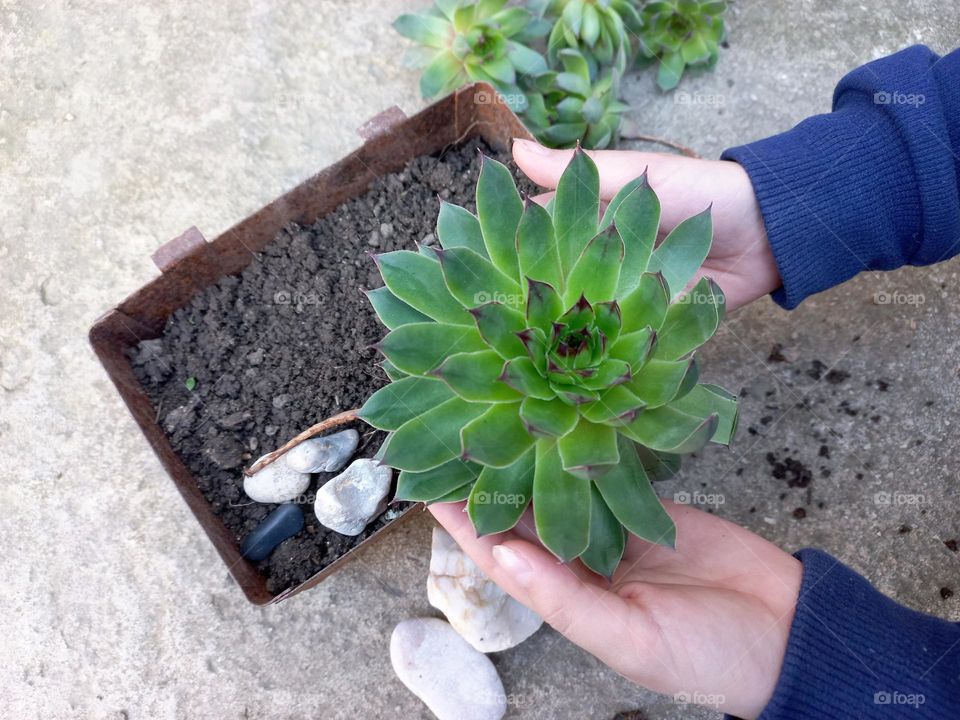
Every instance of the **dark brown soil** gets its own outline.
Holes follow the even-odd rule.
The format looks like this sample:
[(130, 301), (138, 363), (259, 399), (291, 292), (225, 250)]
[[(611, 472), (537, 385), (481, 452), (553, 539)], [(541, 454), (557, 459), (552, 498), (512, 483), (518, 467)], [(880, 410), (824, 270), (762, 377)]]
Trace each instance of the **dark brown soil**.
[[(134, 369), (152, 401), (175, 450), (197, 478), (200, 490), (239, 543), (277, 506), (250, 502), (242, 491), (242, 470), (310, 425), (344, 410), (360, 407), (368, 396), (387, 382), (369, 346), (385, 334), (362, 291), (383, 284), (369, 255), (433, 242), (439, 197), (474, 210), (474, 191), (479, 168), (478, 143), (473, 142), (438, 157), (417, 157), (400, 172), (379, 178), (365, 195), (345, 203), (310, 227), (290, 225), (238, 276), (228, 277), (202, 292), (169, 319), (162, 337), (143, 342), (131, 351)], [(342, 536), (319, 525), (312, 510), (313, 494), (331, 475), (315, 476), (301, 504), (306, 520), (305, 530), (288, 540), (258, 566), (274, 594), (305, 581), (389, 521), (381, 515), (358, 537)], [(358, 457), (372, 457), (383, 440), (383, 433), (358, 425), (362, 438)]]

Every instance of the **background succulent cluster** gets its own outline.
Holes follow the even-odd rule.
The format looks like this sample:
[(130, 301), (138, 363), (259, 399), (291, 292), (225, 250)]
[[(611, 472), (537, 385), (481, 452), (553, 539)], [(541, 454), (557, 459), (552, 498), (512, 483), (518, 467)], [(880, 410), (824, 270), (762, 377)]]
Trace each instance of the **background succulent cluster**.
[(622, 115), (628, 108), (620, 100), (620, 83), (624, 73), (638, 63), (656, 66), (658, 85), (665, 90), (675, 88), (688, 66), (713, 68), (725, 32), (723, 16), (727, 3), (692, 0), (529, 0), (509, 7), (506, 0), (436, 0), (432, 7), (420, 13), (402, 15), (393, 23), (398, 32), (419, 44), (407, 54), (407, 63), (423, 69), (420, 88), (425, 99), (445, 94), (470, 81), (488, 81), (544, 144), (566, 148), (577, 142), (588, 148), (603, 148), (617, 141)]
[(719, 387), (700, 383), (696, 350), (713, 335), (724, 315), (721, 289), (707, 277), (691, 285), (709, 251), (713, 229), (709, 209), (682, 222), (657, 245), (660, 204), (644, 175), (623, 187), (600, 215), (599, 178), (596, 164), (579, 148), (559, 181), (555, 197), (546, 207), (521, 199), (508, 168), (485, 157), (476, 191), (477, 213), (443, 202), (436, 229), (442, 247), (384, 253), (376, 259), (386, 285), (368, 294), (388, 333), (379, 345), (391, 383), (370, 397), (359, 414), (367, 423), (389, 432), (382, 461), (400, 470), (397, 498), (429, 502), (465, 500), (477, 533), (498, 533), (514, 526), (532, 499), (536, 530), (543, 544), (564, 561), (577, 557), (598, 573), (611, 576), (623, 553), (626, 530), (655, 543), (673, 545), (676, 529), (651, 487), (651, 479), (677, 471), (681, 454), (697, 451), (711, 441), (728, 445), (737, 425), (737, 398)]

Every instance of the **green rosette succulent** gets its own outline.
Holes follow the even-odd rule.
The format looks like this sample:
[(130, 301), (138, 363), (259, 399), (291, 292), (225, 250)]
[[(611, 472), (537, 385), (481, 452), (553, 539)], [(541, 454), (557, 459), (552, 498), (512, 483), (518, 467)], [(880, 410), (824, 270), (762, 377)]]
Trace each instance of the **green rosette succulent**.
[(388, 433), (381, 462), (400, 470), (396, 496), (404, 500), (438, 502), (467, 500), (468, 513), (479, 535), (506, 531), (515, 525), (531, 500), (537, 533), (544, 546), (565, 562), (578, 557), (593, 571), (610, 577), (622, 556), (627, 530), (651, 542), (674, 546), (676, 528), (655, 494), (650, 479), (676, 472), (680, 455), (700, 450), (709, 442), (729, 444), (737, 422), (737, 398), (715, 385), (699, 384), (696, 351), (716, 331), (725, 310), (721, 290), (705, 277), (688, 289), (710, 249), (712, 230), (710, 209), (681, 223), (657, 246), (660, 205), (644, 175), (622, 188), (600, 216), (599, 177), (595, 163), (578, 147), (559, 182), (554, 200), (546, 208), (520, 197), (508, 168), (484, 157), (476, 191), (477, 213), (442, 202), (436, 230), (442, 247), (386, 253), (375, 257), (386, 285), (368, 293), (374, 309), (389, 332), (378, 345), (392, 382), (368, 398), (359, 417)]
[(465, 2), (461, 0), (436, 0), (434, 6), (420, 13), (400, 15), (392, 25), (399, 33), (421, 45), (407, 55), (407, 63), (424, 69), (419, 84), (424, 99), (447, 94), (465, 84), (475, 81), (485, 82), (497, 89), (514, 111), (521, 112), (525, 109), (526, 100), (519, 84), (524, 76), (540, 73), (548, 69), (543, 56), (528, 47), (525, 42), (546, 31), (546, 27), (535, 19), (528, 10), (520, 7), (506, 7), (506, 0), (480, 0), (476, 2)]
[(632, 41), (642, 28), (642, 19), (633, 0), (539, 0), (530, 3), (537, 14), (553, 24), (547, 40), (547, 58), (552, 67), (558, 66), (558, 53), (565, 48), (576, 50), (582, 54), (590, 66), (592, 77), (597, 77), (601, 68), (615, 66), (622, 74), (632, 53)]
[(608, 69), (597, 80), (592, 82), (587, 62), (579, 52), (566, 48), (557, 55), (564, 69), (540, 74), (531, 81), (534, 90), (528, 93), (528, 106), (524, 116), (526, 124), (542, 143), (552, 147), (569, 147), (578, 142), (588, 149), (602, 149), (616, 142), (624, 113), (629, 110), (629, 106), (619, 100), (620, 73), (614, 68)]
[(686, 68), (695, 66), (710, 69), (717, 63), (720, 44), (725, 37), (725, 26), (723, 16), (728, 3), (721, 1), (668, 0), (648, 3), (643, 10), (644, 25), (640, 33), (640, 59), (651, 62), (655, 59), (659, 60), (657, 83), (663, 91), (672, 90), (678, 85)]

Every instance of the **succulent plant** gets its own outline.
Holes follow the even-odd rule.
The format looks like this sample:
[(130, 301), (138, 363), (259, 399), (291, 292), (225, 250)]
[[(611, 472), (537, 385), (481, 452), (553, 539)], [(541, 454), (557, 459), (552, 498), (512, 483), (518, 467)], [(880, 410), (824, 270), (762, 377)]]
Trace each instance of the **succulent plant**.
[(535, 0), (529, 3), (537, 15), (548, 20), (552, 25), (547, 42), (547, 57), (551, 66), (556, 67), (558, 53), (565, 48), (577, 50), (584, 56), (590, 68), (592, 78), (598, 77), (600, 70), (605, 67), (616, 67), (621, 73), (625, 71), (628, 59), (632, 56), (632, 39), (640, 31), (642, 20), (633, 0)]
[(578, 142), (588, 149), (601, 149), (617, 141), (622, 115), (630, 107), (619, 100), (620, 72), (615, 68), (607, 69), (596, 81), (591, 82), (588, 65), (580, 53), (571, 49), (564, 49), (557, 56), (564, 70), (542, 73), (531, 80), (532, 91), (527, 94), (528, 106), (524, 115), (527, 126), (544, 144), (554, 147), (569, 147)]
[(676, 88), (687, 66), (698, 66), (709, 69), (715, 65), (718, 57), (718, 49), (725, 36), (725, 28), (723, 16), (727, 5), (724, 1), (668, 0), (647, 3), (642, 12), (644, 25), (640, 33), (640, 58), (648, 60), (659, 59), (658, 84), (664, 91)]
[(481, 535), (511, 529), (532, 499), (535, 527), (542, 543), (563, 561), (578, 557), (592, 570), (610, 577), (622, 556), (626, 530), (652, 542), (673, 546), (676, 528), (655, 494), (649, 478), (677, 471), (679, 457), (712, 442), (729, 444), (737, 422), (737, 398), (718, 387), (699, 383), (695, 350), (714, 334), (723, 316), (723, 292), (706, 277), (687, 290), (711, 247), (712, 224), (709, 209), (682, 222), (657, 246), (660, 205), (644, 174), (624, 187), (600, 215), (598, 170), (593, 161), (577, 147), (547, 208), (521, 198), (507, 167), (485, 156), (476, 191), (477, 213), (442, 202), (436, 230), (442, 247), (390, 252), (376, 258), (386, 286), (368, 293), (377, 315), (390, 331), (378, 345), (392, 382), (371, 396), (359, 413), (366, 422), (389, 433), (381, 461), (399, 470), (397, 498), (429, 502), (465, 500), (474, 526)]
[(434, 6), (420, 13), (400, 15), (392, 25), (402, 35), (421, 45), (408, 54), (408, 63), (424, 69), (419, 83), (424, 99), (446, 94), (469, 82), (476, 81), (487, 82), (499, 91), (512, 109), (520, 113), (525, 107), (525, 97), (517, 82), (525, 75), (542, 72), (547, 69), (544, 57), (523, 43), (548, 29), (522, 7), (505, 7), (507, 0), (481, 0), (474, 2), (459, 0), (436, 0)]

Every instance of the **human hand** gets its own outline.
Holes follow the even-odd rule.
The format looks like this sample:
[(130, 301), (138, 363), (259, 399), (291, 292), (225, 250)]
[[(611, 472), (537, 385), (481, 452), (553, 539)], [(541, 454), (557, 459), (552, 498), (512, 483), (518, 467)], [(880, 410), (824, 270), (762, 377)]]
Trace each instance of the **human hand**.
[[(614, 150), (610, 151), (587, 151), (599, 168), (601, 200), (609, 201), (622, 186), (639, 176), (647, 167), (649, 183), (662, 202), (659, 240), (683, 220), (702, 211), (712, 203), (714, 243), (697, 279), (705, 274), (716, 281), (724, 292), (728, 310), (744, 305), (780, 287), (781, 279), (769, 245), (762, 217), (749, 176), (741, 166), (733, 162), (704, 160), (669, 154)], [(572, 155), (573, 150), (551, 150), (531, 141), (516, 139), (513, 148), (513, 156), (520, 169), (534, 182), (546, 188), (555, 188)], [(551, 192), (534, 199), (545, 203)]]
[(529, 509), (511, 532), (477, 538), (462, 502), (431, 505), (430, 511), (480, 568), (506, 592), (542, 616), (555, 629), (624, 676), (655, 691), (673, 695), (685, 694), (689, 699), (746, 719), (757, 718), (772, 696), (781, 668), (802, 577), (802, 563), (765, 540), (730, 522), (688, 506), (664, 503), (677, 526), (678, 545), (676, 551), (629, 536), (622, 562), (610, 582), (590, 572), (578, 561), (563, 565), (538, 542)]

